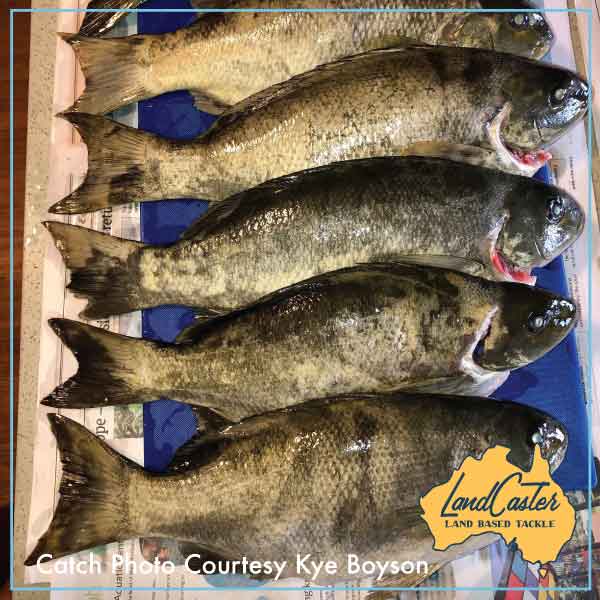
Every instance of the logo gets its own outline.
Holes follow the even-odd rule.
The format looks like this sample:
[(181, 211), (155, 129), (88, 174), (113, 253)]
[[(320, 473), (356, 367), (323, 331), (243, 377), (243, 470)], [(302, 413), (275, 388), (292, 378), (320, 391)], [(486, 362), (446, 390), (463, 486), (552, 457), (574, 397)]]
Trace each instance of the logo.
[(480, 459), (468, 457), (447, 482), (434, 488), (423, 497), (420, 502), (424, 518), (434, 538), (434, 549), (442, 551), (455, 544), (460, 544), (472, 536), (487, 533), (495, 533), (501, 535), (507, 543), (515, 541), (526, 561), (543, 563), (555, 560), (563, 545), (571, 538), (575, 525), (575, 512), (562, 490), (551, 478), (548, 462), (542, 458), (539, 446), (535, 447), (534, 460), (530, 471), (524, 471), (511, 464), (507, 459), (510, 449), (503, 446), (497, 446), (486, 451)]

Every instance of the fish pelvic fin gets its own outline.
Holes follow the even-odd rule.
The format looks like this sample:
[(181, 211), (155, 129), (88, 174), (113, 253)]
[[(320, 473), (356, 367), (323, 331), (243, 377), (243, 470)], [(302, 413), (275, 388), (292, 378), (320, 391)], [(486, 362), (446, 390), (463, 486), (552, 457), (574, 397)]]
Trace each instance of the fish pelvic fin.
[(153, 196), (147, 190), (155, 190), (161, 187), (152, 175), (152, 171), (148, 164), (147, 158), (150, 147), (157, 147), (165, 141), (152, 134), (122, 125), (105, 117), (74, 112), (58, 115), (70, 122), (78, 131), (87, 147), (88, 153), (88, 170), (82, 185), (50, 208), (49, 212), (57, 214), (85, 213), (112, 206), (149, 199)]
[(42, 401), (43, 405), (59, 408), (84, 408), (134, 403), (158, 399), (159, 395), (150, 388), (144, 388), (144, 371), (147, 375), (152, 369), (145, 369), (146, 357), (154, 351), (154, 342), (133, 338), (106, 331), (101, 328), (63, 318), (49, 319), (49, 324), (58, 337), (73, 352), (79, 364), (77, 373), (56, 388)]
[(50, 233), (67, 267), (71, 272), (68, 288), (77, 296), (88, 300), (87, 306), (80, 314), (81, 318), (92, 319), (106, 318), (111, 315), (125, 313), (141, 308), (138, 276), (140, 252), (145, 245), (139, 242), (117, 238), (110, 235), (85, 228), (55, 221), (49, 221), (43, 223)]
[(132, 472), (141, 468), (120, 455), (80, 424), (61, 415), (48, 414), (50, 425), (57, 442), (63, 469), (60, 487), (60, 497), (52, 520), (48, 528), (26, 560), (25, 565), (30, 566), (53, 559), (115, 541), (122, 541), (136, 536), (130, 520), (127, 499), (127, 489)]
[(143, 58), (148, 44), (146, 36), (137, 35), (120, 38), (102, 39), (76, 34), (59, 34), (73, 49), (81, 66), (85, 79), (86, 86), (82, 94), (68, 111), (103, 115), (109, 113), (133, 102), (158, 95), (162, 91), (155, 86), (152, 90), (152, 66)]

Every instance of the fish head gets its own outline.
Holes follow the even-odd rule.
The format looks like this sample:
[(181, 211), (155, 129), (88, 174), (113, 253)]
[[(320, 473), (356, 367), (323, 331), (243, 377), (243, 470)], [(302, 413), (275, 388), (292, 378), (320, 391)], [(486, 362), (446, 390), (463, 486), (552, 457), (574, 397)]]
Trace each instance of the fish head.
[(590, 100), (590, 87), (586, 81), (575, 73), (569, 70), (522, 58), (516, 58), (516, 64), (509, 59), (505, 63), (508, 68), (503, 82), (503, 93), (510, 104), (510, 112), (503, 125), (501, 134), (505, 144), (516, 154), (527, 155), (535, 152), (551, 144), (566, 132), (568, 128), (583, 117), (587, 111)]
[(575, 199), (567, 192), (553, 186), (531, 179), (524, 179), (522, 185), (518, 185), (505, 201), (505, 215), (496, 239), (490, 250), (490, 259), (492, 267), (498, 279), (533, 284), (536, 280), (531, 274), (532, 269), (544, 266), (557, 257), (581, 235), (585, 222), (584, 213)]
[(473, 361), (479, 366), (489, 371), (503, 371), (515, 369), (527, 365), (544, 355), (562, 341), (576, 324), (576, 306), (572, 301), (546, 290), (518, 283), (497, 283), (492, 285), (499, 286), (498, 307), (487, 325), (486, 331), (481, 331), (481, 336), (473, 352)]
[[(507, 441), (511, 450), (507, 457), (510, 462), (523, 470), (529, 470), (532, 465), (535, 446), (539, 446), (542, 458), (548, 461), (551, 473), (555, 471), (561, 463), (565, 456), (568, 444), (568, 436), (566, 428), (558, 421), (543, 411), (518, 403), (501, 401), (502, 409), (496, 413), (498, 422), (491, 420), (489, 427), (494, 428), (495, 433), (502, 430), (507, 431)], [(510, 423), (508, 431), (506, 423)]]
[(565, 427), (560, 423), (545, 413), (538, 411), (539, 419), (531, 436), (531, 441), (540, 447), (542, 458), (546, 459), (549, 463), (551, 472), (554, 472), (560, 465), (565, 456), (568, 444), (568, 435)]
[[(535, 59), (539, 59), (546, 55), (554, 43), (554, 35), (550, 26), (542, 12), (518, 12), (512, 13), (500, 12), (498, 13), (474, 13), (485, 17), (488, 21), (488, 32), (491, 48), (497, 51), (508, 53)], [(508, 2), (504, 0), (480, 0), (482, 8), (488, 10), (509, 8), (514, 9), (530, 10), (534, 9), (533, 5), (525, 1), (515, 0)]]

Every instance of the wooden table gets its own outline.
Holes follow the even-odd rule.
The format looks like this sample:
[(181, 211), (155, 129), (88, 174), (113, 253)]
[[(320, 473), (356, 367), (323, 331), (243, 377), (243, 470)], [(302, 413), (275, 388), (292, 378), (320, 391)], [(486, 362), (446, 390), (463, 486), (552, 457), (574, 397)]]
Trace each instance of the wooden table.
[[(0, 361), (0, 448), (0, 529), (3, 538), (0, 544), (0, 599), (10, 598), (7, 581), (8, 573), (9, 518), (8, 513), (9, 491), (9, 338), (10, 327), (9, 308), (9, 249), (10, 245), (9, 198), (10, 183), (9, 166), (9, 15), (8, 8), (28, 8), (31, 0), (10, 0), (2, 12), (0, 52), (2, 59), (2, 101), (0, 108), (2, 115), (0, 130), (3, 160), (0, 181), (0, 221), (2, 228), (0, 239), (0, 258), (2, 265), (0, 272)], [(14, 49), (14, 204), (15, 211), (14, 264), (15, 348), (18, 348), (20, 315), (23, 233), (23, 220), (25, 188), (26, 143), (28, 94), (30, 27), (29, 15), (23, 14), (14, 19), (15, 42)], [(15, 376), (18, 372), (18, 353), (15, 353)]]

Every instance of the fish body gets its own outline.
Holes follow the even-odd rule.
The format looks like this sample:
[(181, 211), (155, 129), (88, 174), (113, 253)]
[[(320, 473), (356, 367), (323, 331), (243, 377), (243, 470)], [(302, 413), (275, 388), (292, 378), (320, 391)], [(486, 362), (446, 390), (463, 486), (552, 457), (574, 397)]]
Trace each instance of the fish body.
[(544, 413), (521, 405), (480, 398), (390, 394), (342, 397), (312, 401), (294, 408), (261, 415), (231, 426), (212, 436), (195, 438), (180, 450), (168, 474), (149, 473), (116, 454), (85, 428), (60, 415), (49, 415), (63, 459), (61, 496), (53, 522), (26, 562), (32, 565), (44, 551), (57, 557), (94, 545), (141, 536), (168, 537), (197, 544), (213, 555), (228, 560), (288, 561), (282, 577), (297, 576), (295, 556), (309, 553), (338, 563), (340, 569), (336, 575), (320, 574), (317, 583), (331, 583), (355, 576), (346, 571), (348, 553), (357, 554), (361, 560), (425, 560), (433, 564), (464, 555), (497, 539), (495, 535), (478, 536), (445, 552), (433, 551), (433, 539), (421, 516), (420, 497), (447, 480), (469, 455), (478, 458), (489, 448), (499, 444), (510, 448), (509, 460), (523, 470), (531, 467), (536, 439), (553, 470), (561, 463), (568, 441), (565, 429)]
[[(226, 8), (245, 12), (206, 13), (192, 25), (174, 32), (160, 35), (140, 35), (114, 40), (89, 39), (79, 35), (66, 38), (78, 54), (86, 79), (86, 90), (73, 106), (76, 111), (98, 114), (110, 112), (128, 103), (175, 90), (193, 90), (200, 108), (216, 114), (257, 92), (326, 63), (374, 49), (409, 44), (480, 47), (540, 59), (551, 47), (553, 34), (542, 13), (417, 12), (433, 8), (474, 10), (506, 8), (505, 2), (484, 0), (450, 0), (434, 3), (429, 0), (388, 0), (384, 2), (348, 0), (307, 0), (254, 2), (249, 0), (236, 0), (222, 3)], [(108, 16), (101, 14), (87, 15), (82, 32), (101, 21), (114, 21), (118, 13)], [(514, 0), (509, 7), (517, 9), (533, 9), (532, 5), (521, 0)], [(366, 9), (381, 12), (309, 12)], [(270, 12), (252, 12), (252, 8), (266, 9)], [(139, 3), (127, 0), (128, 5)]]
[(420, 261), (449, 266), (492, 279), (532, 282), (531, 269), (548, 263), (580, 235), (585, 220), (582, 211), (570, 194), (530, 178), (440, 159), (409, 157), (387, 157), (338, 163), (274, 180), (218, 204), (196, 222), (176, 245), (155, 248), (58, 222), (45, 223), (72, 273), (69, 288), (77, 295), (91, 300), (81, 316), (91, 319), (169, 303), (191, 306), (211, 312), (223, 312), (252, 303), (264, 295), (325, 272), (362, 263), (401, 260)]
[[(570, 71), (518, 57), (480, 49), (436, 47), (410, 48), (373, 51), (315, 69), (249, 98), (224, 114), (205, 135), (188, 142), (175, 142), (119, 125), (103, 117), (76, 113), (63, 115), (78, 128), (88, 148), (88, 173), (81, 187), (52, 207), (51, 212), (66, 213), (84, 212), (124, 202), (194, 197), (215, 201), (281, 176), (338, 161), (394, 155), (458, 156), (462, 160), (517, 173), (533, 174), (548, 156), (541, 148), (555, 140), (587, 111), (588, 84)], [(549, 97), (561, 97), (550, 111)]]
[(494, 282), (449, 270), (400, 264), (358, 266), (325, 274), (276, 292), (250, 306), (192, 326), (180, 335), (178, 344), (168, 345), (116, 335), (75, 321), (52, 319), (51, 326), (78, 358), (79, 372), (52, 392), (43, 404), (59, 407), (95, 406), (149, 401), (165, 397), (201, 406), (230, 421), (303, 402), (311, 398), (358, 392), (384, 392), (400, 388), (487, 395), (505, 380), (510, 370), (528, 364), (555, 346), (575, 325), (575, 307), (569, 300), (523, 284)]

